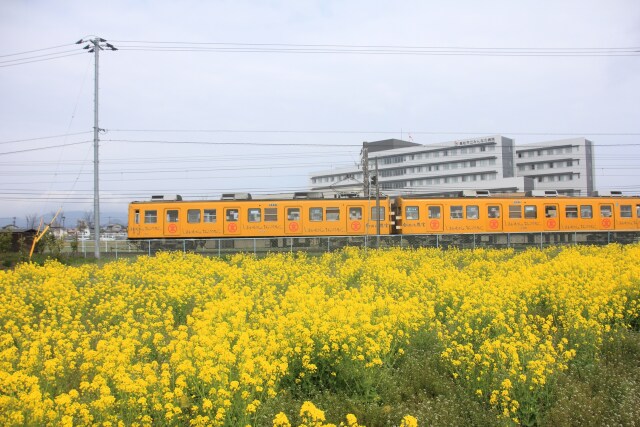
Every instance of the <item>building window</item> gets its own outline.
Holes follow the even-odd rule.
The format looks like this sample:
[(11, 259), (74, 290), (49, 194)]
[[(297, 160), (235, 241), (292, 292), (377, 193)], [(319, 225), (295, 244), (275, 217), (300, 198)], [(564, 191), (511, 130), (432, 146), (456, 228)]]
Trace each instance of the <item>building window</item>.
[(566, 218), (578, 218), (578, 209), (577, 205), (567, 205), (565, 208), (565, 214)]
[(418, 220), (419, 218), (419, 207), (417, 206), (407, 206), (405, 209), (405, 216), (406, 220)]
[(190, 223), (200, 223), (200, 219), (201, 213), (199, 209), (189, 209), (187, 212), (187, 222)]
[(265, 219), (264, 217), (265, 222), (277, 222), (278, 218), (277, 213), (277, 208), (265, 208)]
[(167, 210), (166, 213), (166, 221), (169, 223), (177, 223), (178, 221), (178, 210)]
[(217, 210), (215, 209), (205, 209), (203, 213), (203, 222), (208, 223), (215, 223), (217, 220)]

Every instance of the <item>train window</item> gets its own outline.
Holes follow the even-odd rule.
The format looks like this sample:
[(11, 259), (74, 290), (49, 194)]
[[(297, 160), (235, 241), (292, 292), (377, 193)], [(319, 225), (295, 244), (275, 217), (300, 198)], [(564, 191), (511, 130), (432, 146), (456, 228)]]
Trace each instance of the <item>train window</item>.
[(157, 223), (157, 210), (146, 210), (144, 216), (144, 222), (148, 224), (153, 223)]
[(610, 205), (601, 205), (600, 207), (601, 217), (605, 218), (613, 216), (612, 215), (612, 209)]
[(553, 205), (548, 205), (546, 206), (545, 207), (545, 218), (556, 218), (557, 216), (557, 207)]
[(231, 222), (237, 222), (239, 216), (238, 209), (226, 209), (226, 221)]
[(418, 220), (419, 218), (419, 207), (417, 206), (407, 206), (405, 209), (405, 214), (406, 220)]
[(326, 220), (329, 221), (338, 221), (339, 219), (340, 213), (340, 209), (336, 207), (329, 207), (331, 208), (326, 208)]
[(632, 212), (632, 206), (630, 205), (621, 205), (620, 208), (620, 217), (625, 218), (631, 218), (633, 217)]
[(166, 221), (169, 223), (173, 223), (178, 222), (178, 210), (167, 210), (166, 213)]
[[(299, 221), (300, 219), (300, 209), (298, 208), (288, 208), (287, 211), (287, 219), (290, 221)], [(320, 216), (321, 214), (321, 209), (320, 211)]]
[(257, 208), (249, 208), (248, 211), (248, 221), (251, 222), (260, 222), (261, 220), (261, 209)]
[(376, 207), (372, 207), (371, 210), (371, 219), (377, 221), (378, 219), (383, 220), (385, 219), (385, 207), (379, 207), (377, 210)]
[(488, 218), (500, 218), (500, 207), (499, 205), (497, 206), (488, 206)]
[(462, 219), (463, 217), (463, 207), (461, 206), (451, 206), (450, 209), (450, 218), (453, 219)]
[(636, 205), (636, 217), (639, 218), (640, 218), (640, 204), (638, 205)]
[(578, 218), (578, 209), (577, 205), (567, 205), (565, 208), (565, 214), (567, 218)]
[(466, 208), (466, 218), (469, 219), (479, 219), (479, 207), (476, 205), (468, 205)]
[(217, 213), (216, 209), (205, 209), (204, 212), (203, 218), (203, 222), (208, 223), (215, 223), (217, 220)]
[(524, 213), (524, 218), (527, 219), (536, 219), (537, 217), (537, 206), (525, 206)]
[(140, 210), (135, 210), (134, 218), (134, 222), (135, 224), (139, 224), (140, 222)]
[(441, 213), (441, 207), (439, 206), (429, 206), (428, 209), (428, 215), (429, 219), (440, 219)]
[(583, 218), (588, 219), (593, 217), (592, 210), (592, 206), (590, 205), (581, 205), (580, 208), (580, 214), (581, 218)]
[(350, 207), (349, 210), (349, 219), (352, 220), (361, 220), (362, 218), (362, 208), (358, 207)]
[(323, 213), (322, 208), (310, 208), (309, 211), (309, 217), (311, 221), (323, 221)]
[(187, 222), (190, 223), (200, 223), (201, 213), (199, 209), (189, 209), (187, 213)]
[(522, 209), (520, 205), (509, 205), (509, 218), (512, 219), (521, 219), (522, 217)]
[(277, 208), (265, 208), (265, 222), (275, 222), (278, 220), (277, 215)]

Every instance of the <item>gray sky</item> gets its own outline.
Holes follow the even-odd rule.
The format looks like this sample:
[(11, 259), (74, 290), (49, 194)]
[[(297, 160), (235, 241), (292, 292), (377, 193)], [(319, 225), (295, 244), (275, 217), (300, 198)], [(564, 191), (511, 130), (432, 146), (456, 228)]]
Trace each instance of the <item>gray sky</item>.
[(125, 213), (128, 201), (146, 199), (153, 194), (181, 194), (186, 198), (218, 198), (221, 192), (275, 193), (306, 189), (309, 172), (358, 163), (361, 142), (398, 137), (425, 144), (496, 133), (515, 138), (517, 145), (584, 135), (596, 144), (596, 187), (640, 193), (640, 44), (640, 1), (616, 1), (369, 1), (110, 1), (97, 5), (79, 1), (2, 0), (0, 10), (0, 226), (30, 214), (93, 209), (93, 56), (73, 42), (99, 35), (120, 49), (100, 52), (100, 127), (107, 131), (101, 134), (101, 212)]

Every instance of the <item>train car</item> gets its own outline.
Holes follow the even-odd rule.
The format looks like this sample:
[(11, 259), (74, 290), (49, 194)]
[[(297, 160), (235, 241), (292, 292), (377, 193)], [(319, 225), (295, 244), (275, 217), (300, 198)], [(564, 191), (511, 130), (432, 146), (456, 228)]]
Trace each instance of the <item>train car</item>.
[(534, 196), (515, 196), (511, 195), (499, 196), (442, 198), (398, 197), (395, 201), (394, 207), (396, 214), (396, 233), (401, 234), (452, 234), (475, 233), (519, 233), (569, 231), (640, 231), (640, 198), (636, 197), (607, 196), (593, 197), (549, 197), (548, 193), (540, 197)]
[(328, 199), (311, 197), (284, 199), (254, 199), (247, 195), (226, 195), (220, 200), (206, 200), (184, 201), (179, 197), (155, 197), (148, 201), (137, 201), (130, 203), (128, 217), (128, 239), (194, 239), (217, 238), (268, 237), (342, 236), (354, 235), (376, 234), (380, 217), (380, 234), (391, 234), (392, 216), (390, 198), (381, 199), (378, 211), (375, 201), (361, 198), (342, 198)]

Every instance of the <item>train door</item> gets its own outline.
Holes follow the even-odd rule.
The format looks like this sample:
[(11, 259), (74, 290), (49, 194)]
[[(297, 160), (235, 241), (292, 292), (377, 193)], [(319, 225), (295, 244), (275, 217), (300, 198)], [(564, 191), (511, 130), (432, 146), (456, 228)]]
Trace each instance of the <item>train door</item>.
[(302, 209), (298, 206), (285, 206), (285, 234), (298, 234), (302, 233), (302, 220), (301, 213)]
[(442, 205), (426, 205), (426, 211), (427, 215), (426, 224), (427, 232), (437, 233), (438, 232), (442, 232), (444, 229), (444, 211)]
[(347, 219), (347, 233), (352, 234), (360, 234), (364, 233), (365, 229), (365, 222), (363, 217), (364, 213), (364, 207), (361, 205), (347, 205), (348, 214)]
[(240, 209), (236, 207), (237, 208), (224, 207), (223, 224), (223, 235), (240, 235)]
[(163, 224), (164, 235), (170, 237), (174, 237), (178, 236), (180, 232), (179, 223), (179, 209), (164, 209), (164, 226)]
[(501, 205), (496, 203), (487, 205), (486, 225), (485, 229), (491, 232), (497, 232), (502, 231), (502, 216)]
[(544, 227), (545, 231), (556, 231), (560, 229), (559, 206), (557, 203), (544, 203), (544, 210), (545, 220)]
[(614, 228), (613, 208), (613, 204), (609, 203), (600, 203), (599, 206), (599, 215), (600, 225), (601, 229), (606, 230), (610, 230)]

